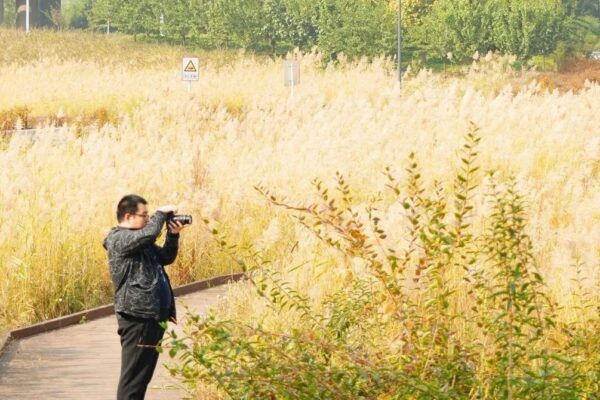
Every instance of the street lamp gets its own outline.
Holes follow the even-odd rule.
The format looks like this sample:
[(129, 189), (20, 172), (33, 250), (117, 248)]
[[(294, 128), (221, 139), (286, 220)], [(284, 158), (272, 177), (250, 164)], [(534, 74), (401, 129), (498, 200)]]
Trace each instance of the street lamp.
[(401, 11), (402, 4), (402, 0), (398, 0), (398, 4), (397, 27), (397, 58), (398, 64), (397, 68), (398, 72), (398, 79), (401, 90), (402, 87), (402, 74), (401, 61), (402, 39), (402, 9)]

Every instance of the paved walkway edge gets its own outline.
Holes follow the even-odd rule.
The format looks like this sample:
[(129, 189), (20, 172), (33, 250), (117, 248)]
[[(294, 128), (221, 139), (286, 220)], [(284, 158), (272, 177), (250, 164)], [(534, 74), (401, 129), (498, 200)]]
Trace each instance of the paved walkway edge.
[[(114, 304), (107, 305), (50, 320), (44, 322), (14, 330), (6, 333), (0, 334), (0, 356), (12, 340), (21, 339), (35, 335), (59, 329), (112, 315), (114, 312)], [(175, 296), (181, 296), (213, 287), (241, 280), (245, 274), (242, 273), (236, 273), (216, 277), (192, 283), (178, 287), (173, 290)]]
[(11, 340), (11, 337), (10, 332), (3, 332), (1, 333), (0, 334), (0, 356), (1, 356), (5, 348), (7, 347)]

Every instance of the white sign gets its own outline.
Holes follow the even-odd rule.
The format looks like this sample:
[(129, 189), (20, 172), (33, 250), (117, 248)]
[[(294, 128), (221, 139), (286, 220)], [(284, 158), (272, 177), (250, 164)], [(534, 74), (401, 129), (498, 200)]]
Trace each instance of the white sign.
[(286, 61), (284, 64), (284, 82), (285, 86), (288, 86), (292, 87), (297, 86), (300, 82), (300, 61)]
[(199, 81), (199, 58), (191, 57), (184, 57), (182, 60), (182, 81)]

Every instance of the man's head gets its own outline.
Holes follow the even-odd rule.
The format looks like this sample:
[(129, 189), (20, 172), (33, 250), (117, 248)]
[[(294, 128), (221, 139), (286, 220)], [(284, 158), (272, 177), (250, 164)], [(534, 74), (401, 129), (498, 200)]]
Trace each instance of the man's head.
[(117, 219), (119, 223), (119, 226), (131, 229), (140, 229), (144, 227), (148, 221), (149, 216), (147, 206), (147, 201), (140, 196), (132, 194), (124, 197), (119, 201), (117, 209)]

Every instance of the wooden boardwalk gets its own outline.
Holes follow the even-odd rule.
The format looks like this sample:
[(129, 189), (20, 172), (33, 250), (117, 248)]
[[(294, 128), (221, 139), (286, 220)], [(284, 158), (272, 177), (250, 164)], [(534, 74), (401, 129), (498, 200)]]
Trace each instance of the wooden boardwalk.
[[(37, 399), (84, 400), (100, 399), (104, 400), (116, 398), (116, 390), (120, 369), (120, 346), (116, 318), (112, 316), (78, 325), (42, 334), (10, 343), (0, 359), (0, 399)], [(184, 395), (184, 391), (177, 387), (177, 382), (170, 377), (164, 365), (175, 362), (166, 354), (160, 354), (158, 365), (146, 396), (147, 400), (168, 400), (181, 399)], [(227, 285), (204, 290), (200, 292), (177, 298), (178, 314), (182, 319), (185, 313), (184, 304), (188, 305), (195, 313), (204, 313), (223, 298), (227, 290)], [(177, 325), (169, 324), (169, 330), (173, 328), (180, 333), (182, 322)]]

